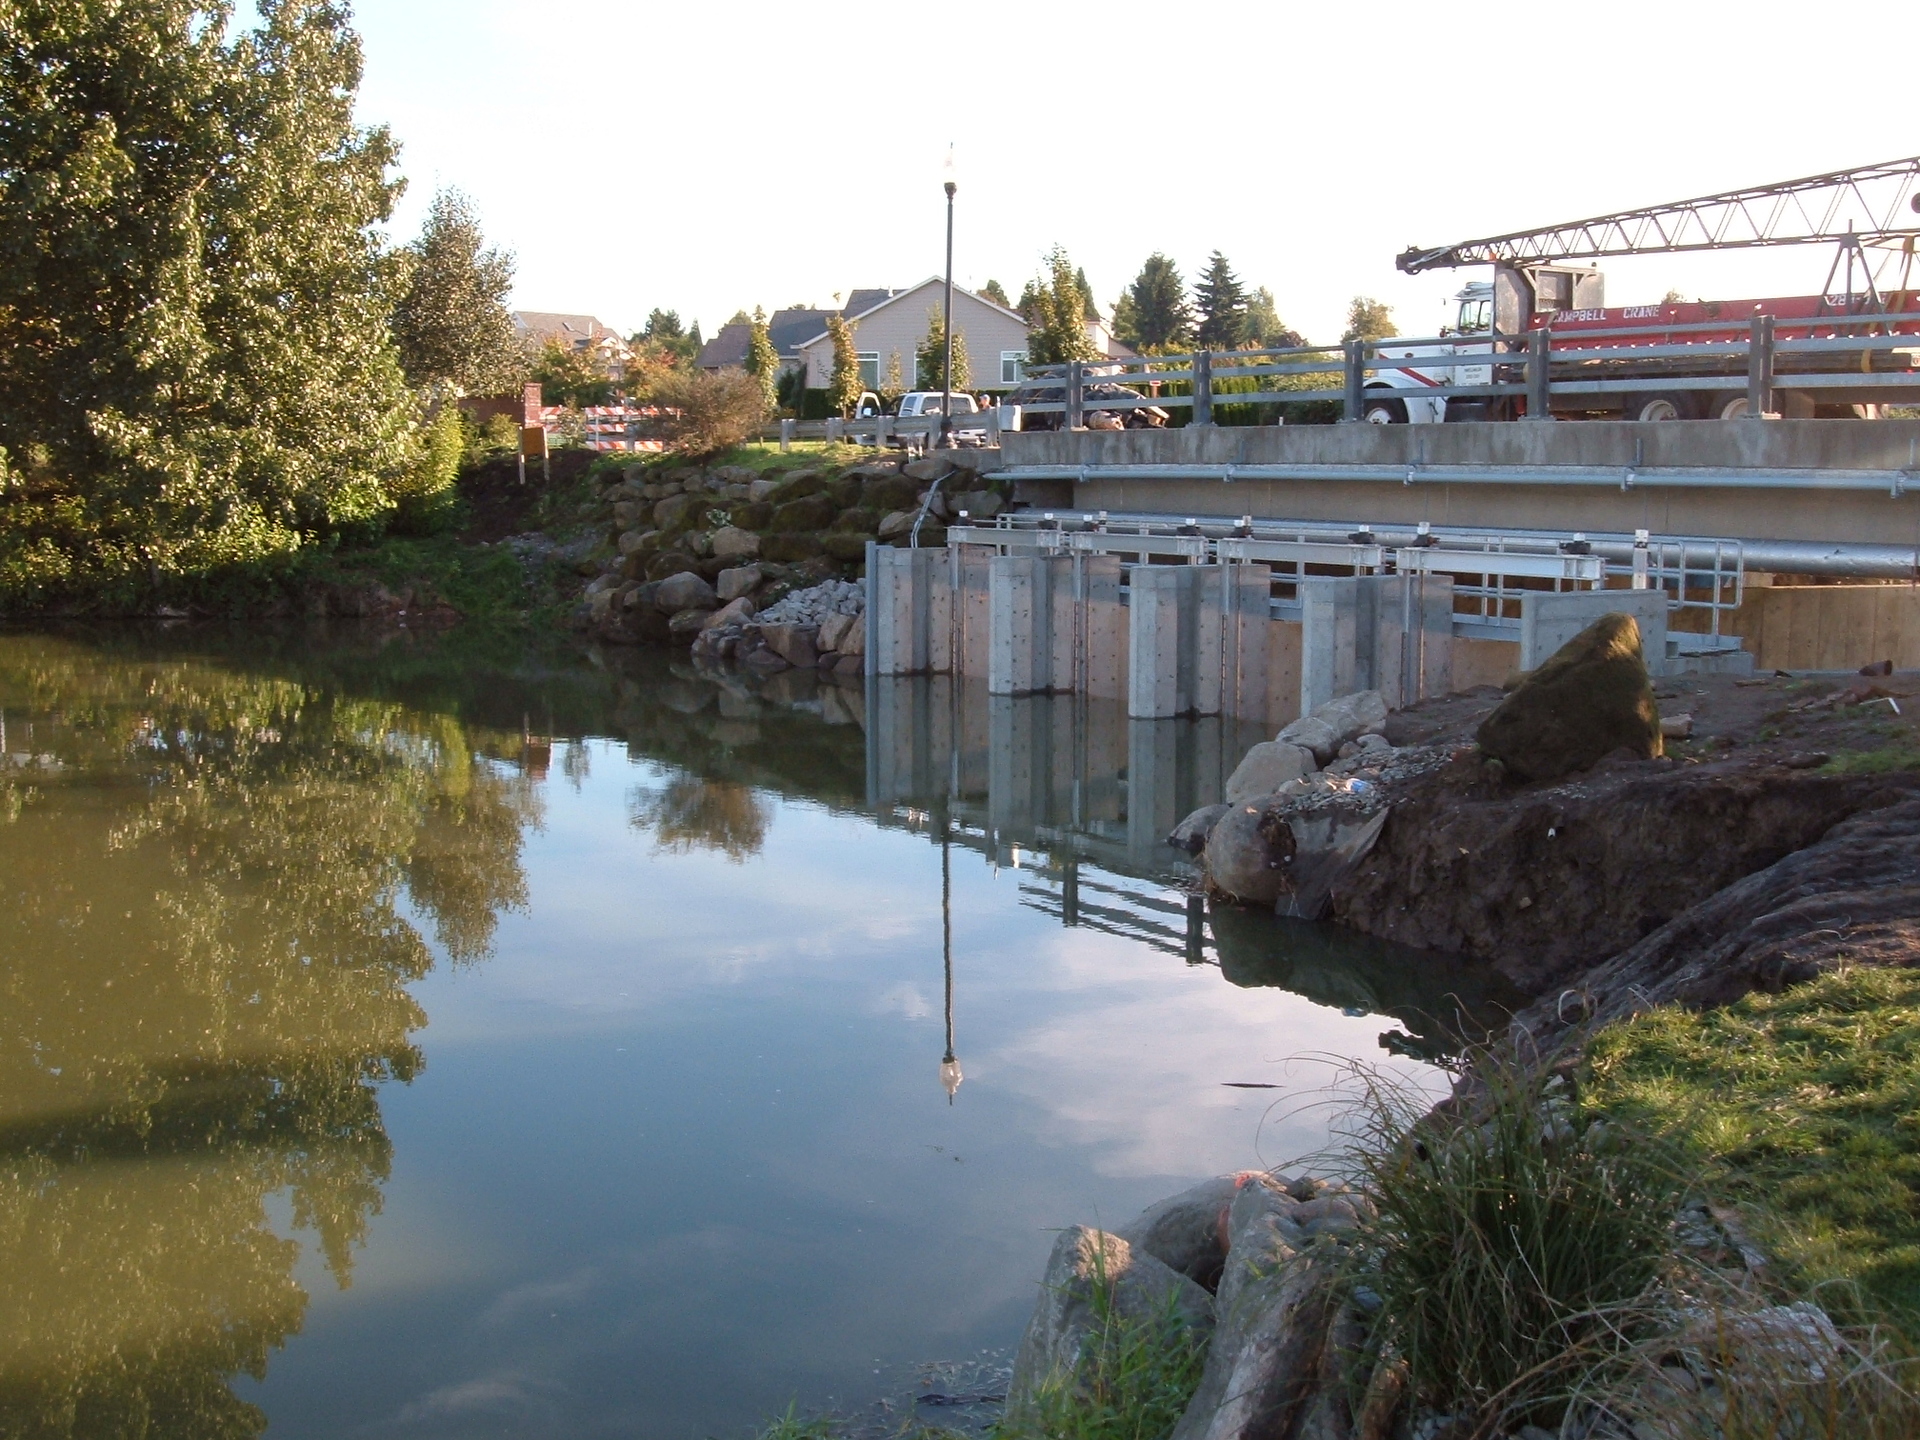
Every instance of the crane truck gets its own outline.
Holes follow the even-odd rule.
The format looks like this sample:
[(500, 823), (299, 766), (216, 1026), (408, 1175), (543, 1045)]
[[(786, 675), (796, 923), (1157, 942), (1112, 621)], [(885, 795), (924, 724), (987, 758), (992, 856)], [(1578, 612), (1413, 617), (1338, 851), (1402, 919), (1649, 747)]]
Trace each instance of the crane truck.
[[(1747, 359), (1732, 342), (1746, 341), (1754, 316), (1771, 316), (1776, 340), (1843, 340), (1869, 334), (1916, 336), (1914, 347), (1792, 349), (1781, 354), (1778, 370), (1796, 381), (1778, 392), (1783, 413), (1796, 417), (1876, 416), (1884, 404), (1914, 403), (1920, 389), (1861, 380), (1861, 371), (1913, 378), (1920, 369), (1920, 281), (1914, 265), (1920, 212), (1920, 156), (1430, 249), (1410, 248), (1396, 259), (1406, 274), (1477, 264), (1493, 266), (1492, 280), (1467, 283), (1454, 297), (1449, 322), (1434, 341), (1378, 340), (1361, 413), (1374, 424), (1525, 418), (1526, 398), (1515, 394), (1447, 398), (1439, 389), (1520, 385), (1532, 331), (1550, 332), (1552, 381), (1633, 380), (1649, 383), (1625, 392), (1554, 391), (1551, 418), (1658, 420), (1738, 417), (1748, 406)], [(1606, 306), (1601, 257), (1823, 243), (1838, 247), (1821, 292), (1791, 297)]]

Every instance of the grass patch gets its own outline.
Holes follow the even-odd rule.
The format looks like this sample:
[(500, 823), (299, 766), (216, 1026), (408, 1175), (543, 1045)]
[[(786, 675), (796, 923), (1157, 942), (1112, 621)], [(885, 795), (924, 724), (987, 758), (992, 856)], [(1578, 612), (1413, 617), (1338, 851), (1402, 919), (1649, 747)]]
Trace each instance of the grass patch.
[(1865, 968), (1834, 972), (1778, 995), (1754, 994), (1724, 1009), (1697, 1014), (1666, 1008), (1608, 1028), (1591, 1045), (1590, 1105), (1661, 1132), (1681, 1147), (1702, 1184), (1752, 1208), (1755, 1237), (1808, 1283), (1856, 1285), (1869, 1305), (1887, 1306), (1909, 1327), (1920, 1317), (1920, 970)]
[(1130, 1317), (1112, 1308), (1110, 1290), (1096, 1285), (1093, 1298), (1098, 1322), (1086, 1341), (1074, 1372), (1051, 1377), (1038, 1387), (1030, 1407), (1006, 1418), (996, 1430), (997, 1440), (1162, 1440), (1180, 1419), (1199, 1384), (1206, 1360), (1206, 1340), (1184, 1323), (1170, 1294), (1162, 1310), (1146, 1316)]
[(1868, 775), (1920, 769), (1920, 751), (1905, 743), (1867, 750), (1843, 750), (1836, 753), (1821, 767), (1819, 773), (1833, 775)]

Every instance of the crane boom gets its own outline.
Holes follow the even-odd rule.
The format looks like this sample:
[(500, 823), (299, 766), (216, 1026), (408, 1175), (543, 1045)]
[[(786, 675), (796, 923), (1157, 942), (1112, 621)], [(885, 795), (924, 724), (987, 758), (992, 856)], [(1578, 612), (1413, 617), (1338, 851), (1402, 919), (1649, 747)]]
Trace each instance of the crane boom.
[(1407, 274), (1478, 263), (1533, 264), (1631, 254), (1666, 253), (1834, 242), (1873, 246), (1910, 245), (1920, 234), (1920, 223), (1906, 218), (1920, 211), (1920, 160), (1920, 156), (1706, 196), (1553, 226), (1474, 240), (1432, 250), (1411, 248), (1396, 257), (1397, 268)]

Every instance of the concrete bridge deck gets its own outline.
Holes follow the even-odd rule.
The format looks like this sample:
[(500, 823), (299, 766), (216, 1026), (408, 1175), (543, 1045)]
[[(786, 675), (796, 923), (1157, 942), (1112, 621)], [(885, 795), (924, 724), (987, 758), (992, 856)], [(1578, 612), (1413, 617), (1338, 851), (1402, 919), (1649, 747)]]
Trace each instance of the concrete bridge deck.
[(1866, 547), (1876, 575), (1897, 568), (1920, 574), (1920, 420), (1738, 420), (1690, 422), (1479, 423), (1408, 426), (1191, 427), (1163, 430), (1007, 433), (999, 463), (1033, 504), (1083, 510), (1318, 521), (1411, 529), (1422, 520), (1436, 527), (1665, 534)]

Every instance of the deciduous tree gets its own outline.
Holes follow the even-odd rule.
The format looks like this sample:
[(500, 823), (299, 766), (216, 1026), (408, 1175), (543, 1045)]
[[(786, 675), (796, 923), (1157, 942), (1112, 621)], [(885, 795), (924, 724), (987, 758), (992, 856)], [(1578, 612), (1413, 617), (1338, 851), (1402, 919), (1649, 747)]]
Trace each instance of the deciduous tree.
[(511, 255), (487, 247), (476, 212), (467, 197), (457, 190), (443, 189), (436, 194), (419, 238), (403, 252), (408, 282), (393, 315), (394, 336), (408, 381), (418, 388), (442, 382), (470, 394), (498, 394), (511, 388), (525, 371), (525, 358), (516, 338), (508, 302), (515, 268)]
[[(946, 388), (946, 350), (945, 325), (940, 309), (929, 310), (927, 332), (916, 352), (919, 387), (928, 390), (942, 390)], [(956, 328), (954, 333), (952, 391), (964, 391), (970, 383), (970, 367), (964, 331)]]
[(1012, 308), (1012, 303), (1009, 299), (1004, 289), (996, 279), (989, 279), (979, 294), (986, 298), (1006, 308)]
[(1398, 335), (1398, 331), (1391, 319), (1391, 307), (1371, 297), (1357, 295), (1349, 304), (1346, 328), (1342, 336), (1343, 343), (1358, 340), (1373, 341)]
[(1263, 347), (1282, 348), (1298, 347), (1305, 343), (1304, 337), (1283, 323), (1278, 316), (1274, 298), (1270, 290), (1264, 286), (1257, 289), (1247, 305), (1247, 338), (1249, 343)]
[(760, 382), (770, 410), (777, 402), (777, 384), (780, 365), (778, 354), (771, 340), (765, 312), (757, 305), (750, 321), (749, 342), (744, 364), (745, 370)]
[(1023, 297), (1029, 324), (1029, 360), (1036, 365), (1098, 358), (1085, 326), (1085, 295), (1075, 269), (1062, 246), (1056, 246), (1046, 254), (1044, 274), (1029, 283)]
[(828, 316), (826, 324), (832, 348), (833, 358), (829, 390), (830, 402), (844, 418), (850, 417), (858, 403), (864, 387), (852, 330), (840, 314)]
[(361, 50), (343, 6), (316, 0), (259, 0), (260, 28), (231, 36), (225, 7), (188, 0), (19, 0), (0, 11), (0, 447), (22, 461), (0, 513), (0, 588), (19, 594), (78, 584), (130, 584), (292, 550), (316, 533), (381, 518), (419, 451), (419, 414), (392, 342), (393, 269), (376, 236), (400, 185), (388, 175), (397, 150), (387, 131), (354, 123)]

